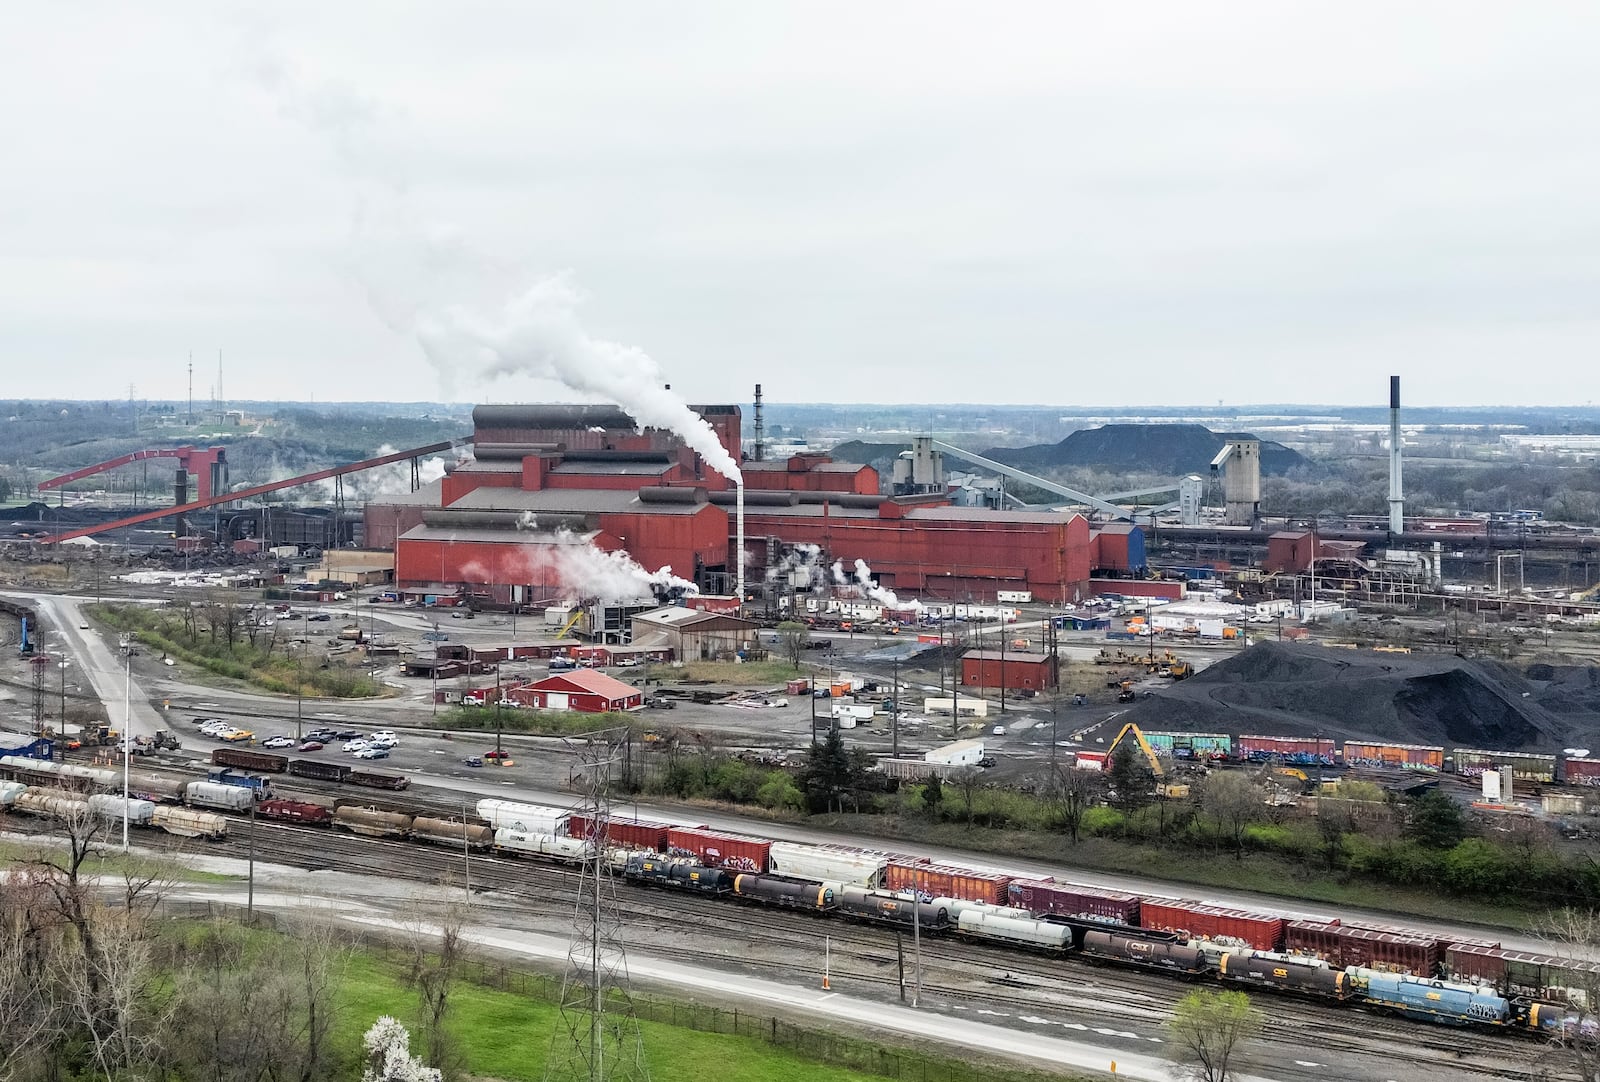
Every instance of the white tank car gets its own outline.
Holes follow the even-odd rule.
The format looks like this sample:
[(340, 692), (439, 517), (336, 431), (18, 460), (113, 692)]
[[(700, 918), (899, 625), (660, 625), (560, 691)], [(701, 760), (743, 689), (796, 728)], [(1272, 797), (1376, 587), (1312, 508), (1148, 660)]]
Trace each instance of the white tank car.
[(120, 821), (124, 818), (124, 805), (126, 809), (128, 821), (133, 825), (148, 826), (152, 820), (156, 804), (150, 801), (130, 798), (125, 801), (121, 795), (101, 795), (89, 796), (88, 803), (90, 810), (103, 818)]
[(28, 788), (25, 783), (12, 781), (0, 782), (0, 806), (9, 806), (13, 804), (18, 796)]
[(519, 854), (540, 856), (563, 861), (576, 861), (585, 859), (593, 853), (592, 843), (553, 834), (528, 832), (507, 828), (500, 828), (495, 831), (494, 845), (496, 850)]
[(970, 907), (959, 914), (957, 922), (960, 933), (978, 938), (1049, 950), (1066, 950), (1071, 944), (1071, 930), (1069, 926), (1022, 917), (996, 915), (1001, 911), (994, 907), (989, 907), (989, 913)]
[(198, 781), (187, 784), (184, 801), (191, 806), (217, 808), (240, 812), (247, 811), (254, 802), (254, 793), (245, 787)]

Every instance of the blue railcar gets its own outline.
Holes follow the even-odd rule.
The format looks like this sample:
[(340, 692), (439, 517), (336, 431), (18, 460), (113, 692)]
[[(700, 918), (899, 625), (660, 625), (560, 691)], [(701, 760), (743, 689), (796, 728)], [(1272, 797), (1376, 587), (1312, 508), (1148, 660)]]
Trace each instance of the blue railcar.
[(1440, 980), (1429, 980), (1384, 973), (1370, 973), (1367, 978), (1366, 996), (1369, 1002), (1421, 1020), (1448, 1024), (1467, 1025), (1473, 1024), (1506, 1025), (1512, 1018), (1511, 1004), (1504, 998), (1476, 986), (1451, 984)]

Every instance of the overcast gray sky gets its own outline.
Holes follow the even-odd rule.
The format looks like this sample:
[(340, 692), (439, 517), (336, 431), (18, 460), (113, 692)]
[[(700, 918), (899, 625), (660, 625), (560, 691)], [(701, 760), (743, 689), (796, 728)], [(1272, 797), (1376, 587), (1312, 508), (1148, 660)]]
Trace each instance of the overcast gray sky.
[(1600, 140), (1600, 8), (1593, 4), (1198, 3), (877, 4), (341, 3), (220, 4), (28, 4), (11, 9), (0, 61), (0, 396), (182, 397), (188, 351), (196, 355), (196, 398), (209, 396), (221, 347), (227, 398), (520, 400), (553, 396), (548, 383), (478, 376), (483, 361), (463, 355), (442, 380), (410, 327), (417, 311), (452, 303), (491, 313), (542, 276), (567, 270), (589, 296), (579, 315), (591, 334), (643, 348), (691, 401), (747, 400), (756, 381), (777, 401), (1142, 403), (1385, 402), (1387, 374), (1402, 374), (1413, 404), (1579, 403), (1600, 397)]

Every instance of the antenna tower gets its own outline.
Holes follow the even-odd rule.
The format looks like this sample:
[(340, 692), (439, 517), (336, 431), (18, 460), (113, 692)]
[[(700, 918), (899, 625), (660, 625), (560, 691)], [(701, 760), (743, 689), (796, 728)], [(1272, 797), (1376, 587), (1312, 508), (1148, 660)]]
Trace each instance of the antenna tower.
[(612, 770), (631, 752), (630, 733), (625, 727), (574, 735), (565, 741), (578, 754), (584, 813), (593, 826), (589, 849), (581, 863), (568, 965), (561, 996), (560, 1017), (546, 1062), (545, 1082), (648, 1082), (642, 1039), (630, 994), (621, 915), (612, 868), (606, 856)]

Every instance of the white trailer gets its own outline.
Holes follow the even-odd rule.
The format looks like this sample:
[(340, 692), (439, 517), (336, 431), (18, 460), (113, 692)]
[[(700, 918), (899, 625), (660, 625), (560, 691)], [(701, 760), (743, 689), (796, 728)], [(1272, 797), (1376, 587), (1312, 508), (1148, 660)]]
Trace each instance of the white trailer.
[(986, 717), (988, 712), (988, 704), (986, 700), (976, 698), (962, 697), (926, 698), (924, 702), (924, 713), (949, 716), (955, 714), (965, 717)]
[(1034, 600), (1031, 591), (1009, 591), (1003, 590), (997, 592), (997, 601), (1003, 604), (1030, 604)]
[(957, 766), (971, 766), (979, 764), (985, 755), (985, 746), (982, 740), (961, 740), (926, 752), (924, 758), (926, 762)]
[(566, 835), (570, 814), (568, 810), (558, 807), (488, 798), (478, 801), (475, 813), (498, 831), (505, 829), (528, 834)]
[(854, 724), (867, 724), (871, 722), (875, 714), (875, 708), (870, 705), (859, 705), (851, 703), (833, 702), (830, 715), (836, 720), (842, 721), (848, 719)]

